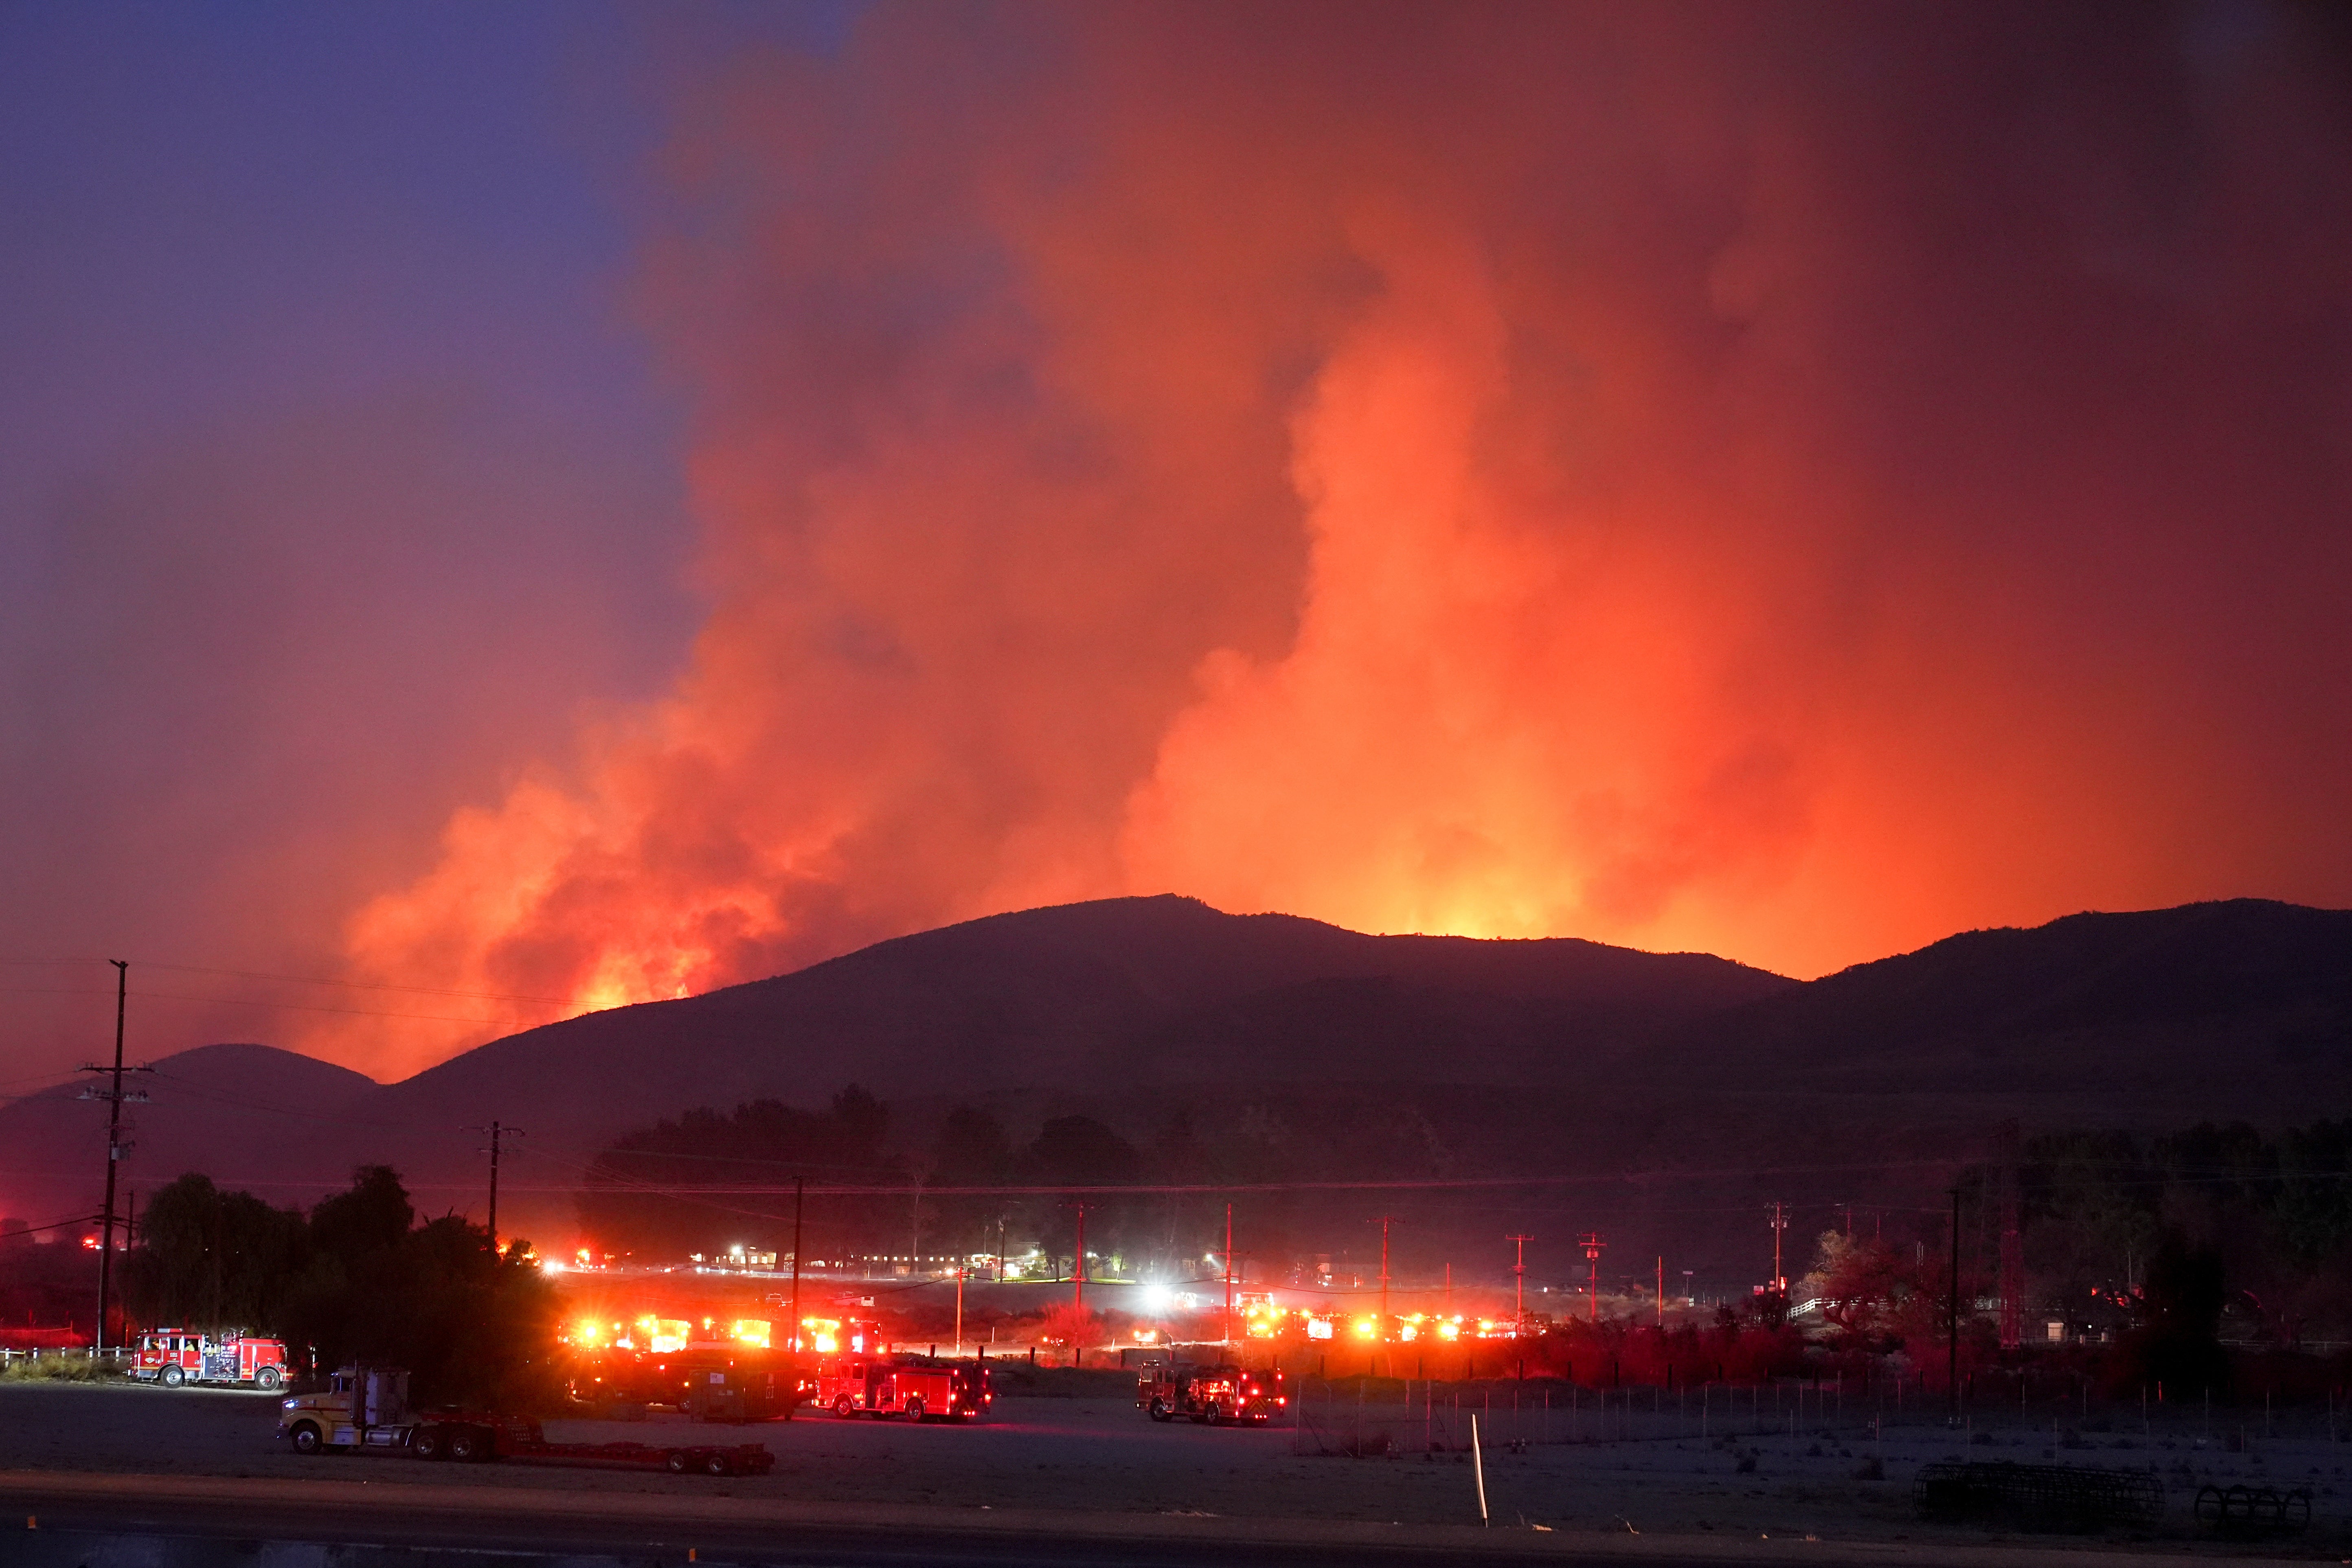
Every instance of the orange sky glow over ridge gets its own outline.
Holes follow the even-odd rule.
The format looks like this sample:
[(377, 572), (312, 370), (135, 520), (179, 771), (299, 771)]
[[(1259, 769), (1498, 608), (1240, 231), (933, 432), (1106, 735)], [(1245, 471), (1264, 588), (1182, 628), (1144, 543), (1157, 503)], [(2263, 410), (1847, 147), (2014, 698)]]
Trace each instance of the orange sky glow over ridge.
[[(630, 305), (684, 396), (700, 628), (667, 692), (589, 703), (572, 739), (509, 754), (436, 830), (342, 889), (345, 978), (599, 1006), (704, 991), (962, 918), (1049, 902), (1165, 890), (1370, 931), (1580, 936), (1813, 975), (1973, 927), (2237, 895), (2352, 900), (2352, 836), (2339, 820), (2352, 668), (2344, 365), (2302, 345), (2346, 345), (2352, 114), (2288, 26), (2225, 42), (2154, 25), (2081, 59), (2087, 16), (1720, 8), (1370, 8), (1337, 37), (1328, 13), (1146, 6), (932, 10), (866, 12), (835, 55), (766, 46), (676, 89)], [(391, 1078), (479, 1042), (446, 1022), (318, 1015), (270, 1037)]]

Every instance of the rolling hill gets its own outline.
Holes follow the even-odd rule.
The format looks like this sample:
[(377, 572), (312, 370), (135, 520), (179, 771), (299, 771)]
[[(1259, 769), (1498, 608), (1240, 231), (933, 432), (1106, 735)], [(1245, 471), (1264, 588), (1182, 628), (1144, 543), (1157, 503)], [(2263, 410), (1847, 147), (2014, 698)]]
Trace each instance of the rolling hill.
[[(1143, 1142), (1175, 1117), (1211, 1126), (1244, 1111), (1361, 1163), (1395, 1148), (1402, 1171), (1580, 1178), (1572, 1199), (1518, 1194), (1516, 1224), (1607, 1224), (1689, 1237), (1745, 1236), (1763, 1198), (1912, 1204), (1958, 1160), (1983, 1154), (2000, 1123), (2169, 1128), (2216, 1116), (2274, 1125), (2352, 1110), (2352, 913), (2245, 900), (2137, 913), (2077, 915), (2031, 930), (1979, 931), (1803, 984), (1702, 954), (1649, 954), (1574, 940), (1513, 942), (1363, 935), (1294, 916), (1228, 916), (1190, 899), (1115, 900), (997, 916), (878, 944), (794, 973), (694, 997), (597, 1013), (500, 1039), (391, 1086), (259, 1047), (211, 1047), (162, 1062), (131, 1170), (147, 1185), (192, 1165), (287, 1198), (336, 1184), (355, 1163), (383, 1159), (408, 1172), (422, 1207), (481, 1211), (480, 1124), (493, 1117), (528, 1129), (509, 1168), (505, 1212), (542, 1237), (569, 1235), (571, 1193), (593, 1152), (620, 1131), (692, 1107), (772, 1097), (808, 1106), (856, 1081), (892, 1103), (899, 1142), (919, 1152), (931, 1122), (957, 1100), (985, 1100), (1022, 1138), (1045, 1115), (1084, 1110)], [(95, 1178), (98, 1111), (67, 1089), (0, 1110), (12, 1207), (36, 1178)]]

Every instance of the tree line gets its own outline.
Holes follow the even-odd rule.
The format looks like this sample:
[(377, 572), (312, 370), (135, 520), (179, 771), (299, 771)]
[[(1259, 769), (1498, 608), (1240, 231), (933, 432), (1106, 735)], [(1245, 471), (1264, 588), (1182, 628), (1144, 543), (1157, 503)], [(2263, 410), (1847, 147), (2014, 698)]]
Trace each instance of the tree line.
[(522, 1240), (499, 1251), (485, 1228), (454, 1214), (420, 1222), (398, 1173), (386, 1165), (358, 1168), (349, 1187), (304, 1210), (275, 1207), (247, 1191), (223, 1191), (203, 1173), (186, 1173), (152, 1194), (141, 1214), (139, 1245), (125, 1261), (125, 1306), (138, 1321), (220, 1334), (242, 1331), (281, 1338), (293, 1356), (329, 1370), (355, 1361), (405, 1366), (420, 1400), (534, 1408), (552, 1393), (556, 1300)]
[[(770, 1099), (688, 1111), (619, 1137), (594, 1159), (574, 1201), (585, 1236), (601, 1248), (653, 1262), (721, 1251), (735, 1243), (787, 1255), (793, 1247), (793, 1183), (805, 1181), (802, 1253), (812, 1259), (1030, 1253), (1066, 1274), (1076, 1247), (1076, 1201), (1085, 1199), (1087, 1251), (1135, 1267), (1150, 1260), (1162, 1278), (1215, 1273), (1207, 1257), (1223, 1248), (1223, 1202), (1216, 1188), (1255, 1186), (1244, 1222), (1252, 1279), (1285, 1281), (1307, 1250), (1349, 1235), (1376, 1258), (1379, 1239), (1352, 1199), (1327, 1193), (1264, 1191), (1265, 1184), (1362, 1178), (1390, 1180), (1485, 1173), (1515, 1158), (1513, 1140), (1492, 1137), (1492, 1117), (1444, 1104), (1444, 1094), (1402, 1095), (1372, 1086), (1263, 1087), (1240, 1099), (1213, 1089), (1151, 1091), (1132, 1136), (1098, 1116), (1063, 1111), (1042, 1118), (1033, 1137), (1018, 1137), (995, 1108), (969, 1101), (954, 1105), (924, 1136), (903, 1137), (888, 1106), (855, 1084), (814, 1110)], [(1118, 1187), (1157, 1184), (1200, 1191), (1119, 1194)], [(975, 1194), (973, 1187), (1028, 1187), (1028, 1194)], [(899, 1189), (885, 1195), (843, 1192), (860, 1185)]]
[[(2096, 1371), (2115, 1393), (2157, 1386), (2228, 1391), (2235, 1352), (2289, 1352), (2352, 1340), (2352, 1121), (2325, 1121), (2269, 1134), (2250, 1125), (2209, 1123), (2155, 1137), (2112, 1131), (2072, 1131), (2019, 1140), (2013, 1158), (1979, 1164), (1962, 1173), (1959, 1300), (1964, 1360), (1981, 1364), (1998, 1353), (2001, 1237), (2013, 1214), (2018, 1232), (2020, 1311), (2024, 1348), (2049, 1347), (2048, 1324), (2061, 1324), (2061, 1342), (2097, 1346)], [(1943, 1346), (1955, 1284), (1948, 1245), (1832, 1233), (1822, 1236), (1813, 1267), (1793, 1293), (1814, 1306), (1832, 1348), (1878, 1353)]]
[[(887, 1149), (891, 1112), (866, 1090), (852, 1084), (819, 1110), (802, 1110), (771, 1099), (739, 1104), (730, 1113), (698, 1108), (617, 1139), (593, 1161), (575, 1203), (584, 1229), (609, 1251), (657, 1259), (719, 1254), (738, 1244), (789, 1254), (794, 1231), (791, 1186), (799, 1179), (816, 1194), (801, 1214), (802, 1252), (810, 1259), (995, 1252), (1001, 1238), (1015, 1256), (1040, 1243), (1066, 1258), (1073, 1247), (1071, 1218), (1054, 1194), (926, 1194), (922, 1187), (1031, 1186), (1076, 1191), (1142, 1181), (1148, 1160), (1131, 1142), (1092, 1117), (1050, 1117), (1034, 1140), (1017, 1145), (993, 1113), (967, 1104), (954, 1107), (940, 1124), (928, 1159), (917, 1163)], [(1107, 1254), (1135, 1242), (1134, 1203), (1104, 1203), (1089, 1218), (1088, 1251)], [(904, 1193), (840, 1193), (859, 1186), (889, 1186)]]

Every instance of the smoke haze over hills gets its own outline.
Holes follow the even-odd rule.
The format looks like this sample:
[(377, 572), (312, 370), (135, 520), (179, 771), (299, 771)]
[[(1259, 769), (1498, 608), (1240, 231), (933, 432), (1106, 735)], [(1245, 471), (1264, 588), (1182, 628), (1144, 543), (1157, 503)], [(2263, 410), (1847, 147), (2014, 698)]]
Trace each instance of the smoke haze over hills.
[[(571, 64), (551, 65), (524, 15), (478, 41), (331, 16), (269, 45), (276, 94), (246, 90), (234, 37), (193, 53), (13, 16), (6, 232), (12, 448), (77, 452), (68, 502), (5, 487), (8, 753), (0, 769), (10, 960), (117, 956), (331, 979), (340, 988), (139, 975), (134, 1053), (260, 1037), (394, 1079), (528, 1024), (608, 1004), (713, 991), (966, 918), (1072, 900), (1170, 892), (1372, 931), (1580, 937), (1813, 976), (1969, 928), (2242, 895), (2352, 903), (2352, 829), (2342, 812), (2352, 578), (2352, 78), (2341, 24), (2295, 5), (1365, 5), (1348, 12), (1194, 5), (871, 6), (761, 24), (558, 13)], [(26, 1001), (8, 1041), (28, 1072), (89, 1055), (111, 998)], [(72, 424), (154, 384), (181, 399), (110, 446)], [(159, 105), (57, 95), (93, 80), (171, 83)], [(161, 377), (139, 300), (186, 333)], [(337, 98), (348, 60), (384, 61), (384, 83)]]
[(714, 611), (673, 697), (595, 735), (584, 763), (454, 820), (437, 869), (360, 915), (352, 950), (361, 973), (615, 1000), (705, 989), (940, 920), (1064, 898), (1170, 889), (1377, 930), (1585, 935), (1816, 973), (1969, 923), (2248, 889), (2341, 898), (2352, 852), (2323, 780), (2344, 769), (2346, 468), (2348, 101), (2307, 12), (2006, 7), (1946, 14), (1799, 8), (1379, 7), (1336, 37), (1326, 15), (1184, 5), (872, 12), (834, 58), (753, 54), (685, 100), (668, 163), (676, 202), (647, 277), (653, 320), (695, 391), (693, 479)]

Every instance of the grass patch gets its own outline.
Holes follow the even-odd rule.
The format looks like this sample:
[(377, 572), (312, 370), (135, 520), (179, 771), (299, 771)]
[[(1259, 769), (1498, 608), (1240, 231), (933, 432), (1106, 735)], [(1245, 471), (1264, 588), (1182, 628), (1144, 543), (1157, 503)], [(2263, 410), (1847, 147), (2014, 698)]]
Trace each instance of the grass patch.
[(93, 1358), (87, 1355), (65, 1353), (46, 1353), (37, 1357), (21, 1355), (9, 1358), (0, 1368), (0, 1382), (42, 1382), (106, 1383), (124, 1380), (126, 1363), (113, 1357)]

